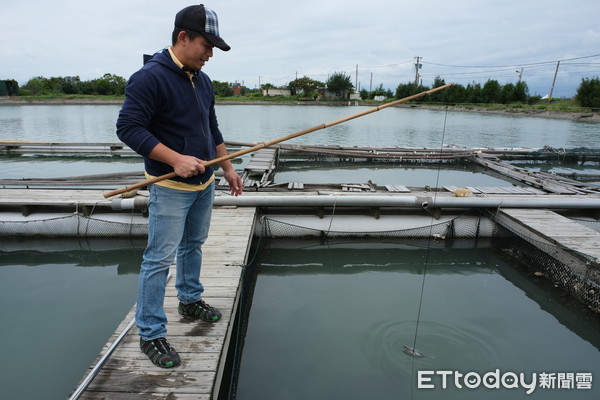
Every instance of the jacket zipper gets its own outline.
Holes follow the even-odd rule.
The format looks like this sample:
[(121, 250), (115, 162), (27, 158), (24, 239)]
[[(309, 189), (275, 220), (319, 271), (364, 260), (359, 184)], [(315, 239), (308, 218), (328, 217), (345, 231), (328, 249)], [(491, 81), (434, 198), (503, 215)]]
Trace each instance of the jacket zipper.
[(193, 76), (189, 76), (190, 81), (196, 102), (199, 110), (200, 116), (200, 129), (204, 137), (205, 141), (205, 157), (207, 157), (209, 153), (207, 152), (209, 151), (208, 144), (208, 137), (206, 133), (203, 128), (202, 121), (202, 115), (203, 113), (202, 104), (200, 100), (196, 91), (196, 87), (194, 82), (194, 78)]

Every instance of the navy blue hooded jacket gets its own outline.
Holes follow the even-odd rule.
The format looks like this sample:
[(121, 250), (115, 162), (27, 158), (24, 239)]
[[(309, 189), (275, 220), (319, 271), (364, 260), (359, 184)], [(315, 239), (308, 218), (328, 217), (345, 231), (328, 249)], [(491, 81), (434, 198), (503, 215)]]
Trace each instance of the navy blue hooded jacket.
[[(219, 129), (214, 107), (214, 94), (212, 84), (208, 76), (200, 70), (192, 82), (187, 74), (175, 64), (167, 48), (161, 52), (156, 54), (138, 71), (131, 76), (126, 89), (126, 98), (117, 121), (117, 135), (122, 142), (144, 157), (146, 172), (153, 176), (160, 176), (174, 171), (170, 165), (149, 158), (148, 155), (159, 142), (179, 153), (196, 157), (203, 160), (213, 160), (216, 156), (216, 146), (224, 142)], [(207, 166), (205, 174), (185, 178), (177, 177), (172, 179), (194, 185), (204, 183), (213, 175), (213, 169)]]

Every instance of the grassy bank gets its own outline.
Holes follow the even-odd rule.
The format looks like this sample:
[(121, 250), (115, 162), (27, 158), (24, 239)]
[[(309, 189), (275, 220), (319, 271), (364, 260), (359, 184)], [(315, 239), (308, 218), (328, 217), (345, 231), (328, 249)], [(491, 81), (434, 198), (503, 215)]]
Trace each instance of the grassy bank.
[[(524, 104), (520, 103), (506, 104), (457, 104), (447, 105), (443, 104), (411, 102), (404, 103), (398, 106), (403, 107), (435, 109), (445, 109), (449, 107), (454, 111), (500, 114), (510, 114), (576, 120), (584, 120), (590, 122), (600, 122), (600, 110), (581, 107), (572, 99), (554, 99), (550, 102), (543, 100), (536, 104)], [(38, 96), (19, 96), (0, 99), (0, 105), (19, 104), (119, 104), (123, 102), (125, 96), (75, 95), (40, 95)], [(345, 106), (349, 105), (376, 106), (383, 103), (370, 100), (353, 101), (343, 100), (331, 100), (323, 101), (299, 99), (295, 97), (217, 97), (216, 102), (222, 104), (263, 104), (314, 105)], [(392, 101), (396, 99), (388, 99)]]

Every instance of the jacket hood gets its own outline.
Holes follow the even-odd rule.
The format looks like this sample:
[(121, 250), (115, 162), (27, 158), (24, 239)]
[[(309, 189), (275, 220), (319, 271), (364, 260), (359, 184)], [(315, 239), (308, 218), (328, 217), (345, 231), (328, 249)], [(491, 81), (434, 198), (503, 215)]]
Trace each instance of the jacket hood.
[(144, 65), (152, 65), (152, 63), (156, 63), (161, 64), (166, 67), (178, 73), (185, 74), (175, 63), (171, 57), (167, 47), (165, 49), (150, 56), (145, 55), (144, 60)]

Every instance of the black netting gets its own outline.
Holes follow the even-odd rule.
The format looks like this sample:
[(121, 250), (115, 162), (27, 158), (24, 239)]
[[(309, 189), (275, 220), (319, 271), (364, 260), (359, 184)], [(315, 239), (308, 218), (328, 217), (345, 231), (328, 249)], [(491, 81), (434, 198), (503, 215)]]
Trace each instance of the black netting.
[(423, 240), (423, 246), (437, 247), (442, 246), (444, 238), (459, 238), (502, 237), (509, 236), (521, 238), (518, 240), (511, 240), (511, 246), (501, 249), (515, 260), (528, 266), (537, 274), (544, 276), (595, 311), (600, 313), (600, 266), (597, 261), (569, 249), (547, 242), (542, 242), (506, 228), (501, 229), (495, 221), (495, 216), (491, 213), (487, 216), (471, 212), (437, 224), (433, 218), (431, 225), (399, 230), (374, 232), (326, 231), (301, 226), (266, 217), (262, 218), (262, 235), (271, 238), (287, 238), (292, 241), (301, 241), (306, 238), (318, 237), (328, 240), (360, 238), (378, 238), (383, 240), (397, 238), (414, 238)]
[(147, 223), (143, 222), (136, 222), (134, 219), (121, 221), (112, 221), (92, 216), (84, 216), (80, 214), (73, 214), (51, 218), (44, 218), (13, 221), (8, 220), (0, 221), (0, 231), (2, 236), (9, 237), (137, 237), (147, 235)]
[(431, 223), (424, 226), (402, 229), (383, 231), (346, 231), (322, 230), (281, 221), (266, 216), (262, 218), (263, 228), (267, 237), (274, 238), (301, 237), (352, 238), (362, 238), (366, 237), (373, 238), (432, 238), (436, 239), (453, 238), (467, 238), (490, 237), (495, 231), (495, 223), (488, 218), (478, 214), (464, 214), (442, 222), (437, 222), (432, 218)]
[(511, 246), (501, 249), (507, 254), (533, 271), (537, 275), (544, 276), (555, 284), (581, 301), (594, 311), (600, 313), (600, 266), (597, 261), (585, 255), (568, 248), (562, 247), (549, 242), (543, 242), (506, 227), (499, 234), (504, 237), (507, 233), (520, 240), (511, 240)]

